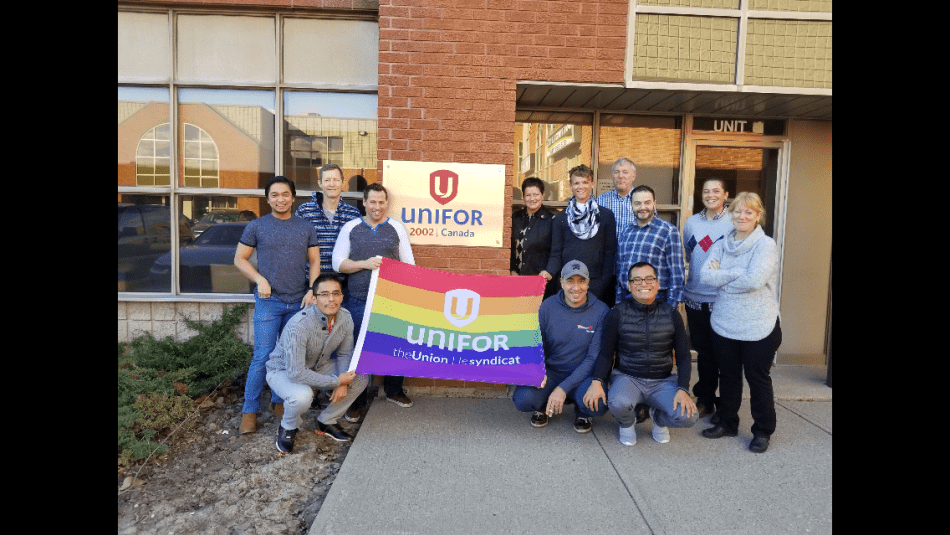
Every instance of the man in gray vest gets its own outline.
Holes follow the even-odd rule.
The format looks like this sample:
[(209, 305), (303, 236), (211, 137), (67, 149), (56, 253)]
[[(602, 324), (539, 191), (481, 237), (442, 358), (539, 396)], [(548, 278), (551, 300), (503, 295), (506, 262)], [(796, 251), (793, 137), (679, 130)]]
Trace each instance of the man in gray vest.
[[(414, 265), (414, 259), (406, 229), (401, 222), (388, 217), (388, 191), (379, 183), (368, 184), (363, 193), (366, 216), (350, 221), (342, 227), (332, 255), (332, 266), (335, 271), (349, 275), (348, 284), (349, 295), (345, 307), (354, 318), (354, 340), (358, 340), (362, 325), (372, 272), (380, 267), (383, 257)], [(385, 376), (383, 382), (384, 391), (388, 400), (402, 407), (411, 407), (412, 403), (403, 390), (403, 376)], [(364, 392), (350, 408), (345, 417), (347, 421), (354, 422), (359, 420), (366, 398)]]

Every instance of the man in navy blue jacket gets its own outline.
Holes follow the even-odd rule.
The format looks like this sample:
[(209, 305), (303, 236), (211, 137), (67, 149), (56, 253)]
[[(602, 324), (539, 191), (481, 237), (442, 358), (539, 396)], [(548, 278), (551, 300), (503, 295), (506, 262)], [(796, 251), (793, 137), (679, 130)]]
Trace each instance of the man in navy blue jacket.
[(549, 417), (561, 413), (569, 395), (575, 402), (575, 414), (574, 429), (579, 433), (588, 433), (591, 428), (590, 417), (603, 415), (607, 409), (606, 404), (594, 411), (585, 407), (582, 399), (590, 384), (594, 363), (600, 351), (601, 329), (609, 308), (593, 294), (588, 292), (590, 276), (586, 265), (577, 259), (565, 263), (561, 271), (560, 281), (562, 290), (543, 301), (539, 310), (539, 324), (542, 337), (546, 375), (541, 387), (517, 386), (512, 397), (516, 408), (523, 412), (533, 412), (530, 422), (532, 426), (540, 428), (547, 425)]

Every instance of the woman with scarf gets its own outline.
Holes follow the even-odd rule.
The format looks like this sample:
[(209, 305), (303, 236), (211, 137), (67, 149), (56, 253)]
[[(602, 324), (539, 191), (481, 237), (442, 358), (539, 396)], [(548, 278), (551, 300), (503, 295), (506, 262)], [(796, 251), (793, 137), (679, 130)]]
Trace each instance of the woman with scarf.
[(569, 172), (571, 188), (574, 194), (565, 210), (555, 216), (552, 226), (552, 241), (550, 257), (545, 271), (549, 273), (560, 273), (564, 263), (570, 260), (579, 260), (587, 266), (590, 275), (588, 292), (610, 306), (613, 302), (614, 264), (617, 245), (615, 215), (607, 208), (598, 206), (592, 194), (594, 184), (592, 168), (582, 164), (573, 168)]
[(551, 229), (555, 213), (543, 206), (544, 184), (539, 178), (529, 177), (522, 182), (522, 192), (526, 207), (513, 213), (512, 218), (512, 225), (510, 271), (511, 275), (540, 275), (547, 280), (544, 298), (555, 294), (560, 287), (557, 281), (545, 269), (549, 260), (551, 248)]

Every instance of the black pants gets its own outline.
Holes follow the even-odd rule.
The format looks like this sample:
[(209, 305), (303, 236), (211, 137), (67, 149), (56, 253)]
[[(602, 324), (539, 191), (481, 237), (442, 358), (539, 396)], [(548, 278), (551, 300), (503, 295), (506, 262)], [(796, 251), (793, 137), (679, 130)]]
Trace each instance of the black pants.
[(720, 417), (720, 425), (731, 431), (738, 431), (739, 420), (738, 411), (741, 405), (743, 385), (742, 379), (743, 371), (750, 388), (750, 407), (753, 420), (752, 431), (754, 435), (770, 436), (775, 431), (776, 421), (773, 390), (770, 371), (775, 354), (782, 341), (782, 334), (778, 318), (773, 331), (766, 337), (757, 341), (742, 341), (725, 338), (712, 331), (712, 346), (719, 364), (720, 376), (720, 402), (716, 412)]
[(697, 397), (699, 402), (706, 404), (711, 410), (717, 402), (716, 392), (719, 386), (719, 366), (712, 345), (712, 330), (710, 322), (711, 314), (708, 303), (702, 303), (702, 310), (696, 310), (686, 306), (686, 312), (692, 349), (697, 352), (697, 382), (693, 387), (693, 394)]

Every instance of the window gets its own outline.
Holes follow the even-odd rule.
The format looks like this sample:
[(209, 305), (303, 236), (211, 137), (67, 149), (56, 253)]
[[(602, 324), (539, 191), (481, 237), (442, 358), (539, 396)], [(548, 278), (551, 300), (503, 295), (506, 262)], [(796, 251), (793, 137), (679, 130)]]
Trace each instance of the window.
[(325, 20), (298, 13), (267, 13), (262, 11), (197, 13), (187, 9), (169, 8), (165, 10), (127, 8), (118, 13), (118, 290), (128, 298), (152, 299), (177, 294), (232, 296), (245, 300), (251, 291), (251, 283), (232, 266), (233, 255), (240, 233), (249, 221), (270, 213), (262, 188), (278, 172), (296, 181), (298, 206), (319, 188), (315, 171), (324, 163), (336, 163), (344, 169), (347, 197), (356, 199), (367, 182), (376, 182), (376, 127), (378, 52), (378, 23), (374, 20)]

